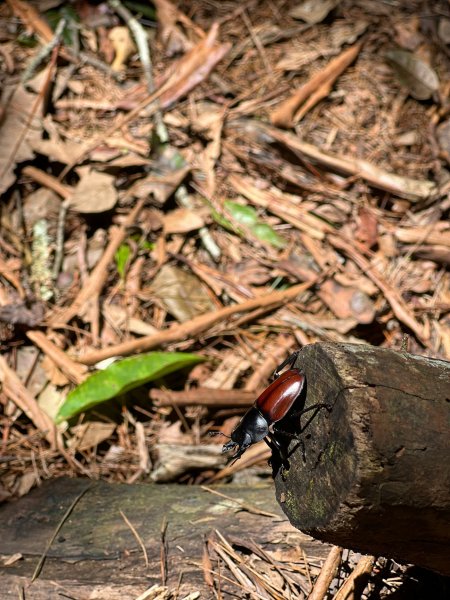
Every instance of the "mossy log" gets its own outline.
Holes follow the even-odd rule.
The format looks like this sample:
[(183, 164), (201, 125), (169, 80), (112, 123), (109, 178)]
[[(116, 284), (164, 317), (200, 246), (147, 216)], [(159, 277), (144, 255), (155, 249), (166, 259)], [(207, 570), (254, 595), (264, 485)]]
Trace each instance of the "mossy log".
[(300, 408), (325, 403), (330, 406), (283, 419), (291, 432), (301, 431), (300, 441), (293, 439), (289, 441), (289, 469), (284, 469), (273, 459), (278, 501), (293, 525), (320, 540), (368, 553), (399, 559), (448, 575), (450, 569), (450, 363), (364, 345), (319, 343), (304, 347), (294, 364), (306, 374), (306, 389), (299, 399)]

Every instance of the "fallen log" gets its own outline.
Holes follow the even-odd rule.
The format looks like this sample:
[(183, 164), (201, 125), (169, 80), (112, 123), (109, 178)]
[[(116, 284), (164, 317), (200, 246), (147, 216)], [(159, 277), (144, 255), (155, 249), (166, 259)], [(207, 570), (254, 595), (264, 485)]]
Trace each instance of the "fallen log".
[(306, 393), (299, 399), (306, 407), (325, 402), (330, 408), (318, 408), (298, 417), (285, 418), (286, 430), (301, 432), (301, 441), (289, 439), (290, 469), (284, 470), (275, 455), (273, 461), (278, 501), (291, 522), (297, 528), (323, 541), (371, 554), (395, 558), (445, 574), (450, 575), (450, 363), (364, 345), (318, 343), (303, 348), (295, 363), (306, 375)]
[[(210, 559), (205, 559), (205, 543), (221, 534), (231, 543), (246, 545), (251, 542), (265, 551), (276, 550), (297, 553), (301, 546), (306, 556), (298, 566), (315, 575), (319, 572), (317, 566), (329, 551), (328, 547), (295, 530), (283, 515), (275, 499), (272, 485), (228, 486), (220, 493), (196, 486), (141, 484), (127, 485), (77, 479), (63, 478), (46, 482), (26, 496), (0, 507), (1, 538), (0, 575), (0, 598), (29, 598), (35, 600), (66, 598), (109, 600), (135, 600), (153, 585), (165, 585), (181, 599), (191, 593), (200, 593), (202, 599), (215, 597), (208, 581), (217, 581), (223, 597), (238, 598), (242, 588), (215, 555)], [(169, 597), (161, 593), (145, 596), (155, 598)]]

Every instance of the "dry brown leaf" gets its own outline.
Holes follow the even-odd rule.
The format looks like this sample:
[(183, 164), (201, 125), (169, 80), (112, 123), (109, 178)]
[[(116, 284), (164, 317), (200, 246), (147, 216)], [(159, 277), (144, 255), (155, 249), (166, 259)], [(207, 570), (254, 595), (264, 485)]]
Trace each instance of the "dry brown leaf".
[(419, 100), (428, 100), (439, 88), (439, 80), (435, 71), (426, 63), (413, 54), (407, 51), (397, 50), (392, 50), (386, 53), (386, 58), (394, 70), (401, 84), (405, 86), (413, 97)]
[(115, 179), (110, 175), (93, 170), (88, 166), (78, 168), (77, 172), (80, 176), (80, 180), (74, 189), (74, 193), (70, 198), (70, 209), (76, 211), (84, 213), (98, 213), (107, 211), (113, 208), (117, 201), (117, 192), (114, 186)]
[(134, 317), (130, 317), (128, 312), (126, 309), (116, 305), (108, 304), (104, 304), (102, 311), (103, 315), (107, 322), (111, 324), (116, 329), (123, 332), (125, 331), (135, 333), (139, 335), (150, 335), (157, 332), (156, 328), (142, 320)]
[(334, 280), (330, 279), (323, 283), (317, 293), (321, 300), (326, 303), (336, 316), (343, 319), (352, 318), (356, 319), (358, 323), (367, 324), (372, 322), (375, 316), (375, 308), (372, 301), (363, 291), (350, 287), (344, 287), (340, 285)]
[(177, 24), (178, 21), (179, 11), (172, 3), (167, 0), (154, 0), (153, 4), (155, 5), (157, 11), (157, 15), (160, 28), (160, 36), (166, 48), (166, 56), (172, 56), (175, 54), (187, 51), (192, 47), (192, 43), (186, 36)]
[(46, 356), (42, 359), (41, 366), (45, 372), (49, 381), (55, 386), (63, 386), (69, 384), (69, 380), (61, 371), (50, 357)]
[(151, 195), (158, 204), (163, 205), (166, 201), (175, 191), (180, 185), (191, 170), (191, 166), (187, 163), (180, 166), (180, 156), (177, 150), (168, 146), (164, 151), (152, 165), (152, 171), (145, 177), (137, 181), (130, 189), (128, 193), (137, 198), (146, 198)]
[(208, 388), (229, 390), (233, 389), (236, 382), (243, 373), (251, 367), (250, 362), (238, 354), (233, 351), (223, 351), (223, 359), (219, 365), (211, 375), (207, 379), (202, 382), (202, 386)]
[(204, 173), (206, 181), (204, 182), (202, 187), (209, 197), (213, 197), (215, 193), (215, 167), (221, 153), (221, 142), (223, 126), (226, 113), (226, 109), (211, 102), (200, 102), (195, 105), (192, 116), (192, 126), (193, 130), (201, 132), (202, 136), (207, 136), (210, 141), (205, 148), (197, 158), (197, 163)]
[(83, 145), (73, 140), (68, 139), (64, 141), (61, 138), (55, 125), (52, 120), (50, 115), (47, 115), (43, 121), (45, 130), (49, 134), (50, 139), (33, 138), (30, 140), (30, 144), (34, 151), (44, 155), (50, 158), (50, 160), (57, 161), (66, 164), (72, 161), (83, 149)]
[(323, 21), (326, 17), (340, 2), (340, 0), (304, 0), (288, 12), (290, 16), (296, 19), (300, 19), (309, 24), (316, 24)]
[(34, 32), (45, 42), (49, 42), (54, 38), (54, 33), (46, 21), (32, 4), (23, 0), (7, 0), (8, 5), (9, 5), (14, 13), (22, 22), (26, 27), (29, 32)]
[(27, 471), (20, 477), (19, 477), (13, 489), (14, 496), (20, 497), (28, 494), (31, 489), (35, 486), (37, 482), (37, 478), (35, 470)]
[(185, 233), (199, 229), (204, 225), (204, 220), (199, 214), (186, 208), (178, 208), (168, 212), (162, 218), (163, 226), (165, 234), (181, 233)]
[(411, 18), (403, 20), (393, 25), (395, 33), (395, 40), (398, 45), (404, 49), (412, 51), (417, 49), (420, 44), (424, 42), (424, 38), (420, 31), (420, 19), (418, 15), (411, 14)]
[(40, 393), (38, 397), (38, 406), (53, 420), (55, 419), (59, 409), (64, 401), (68, 391), (64, 388), (58, 387), (54, 384), (48, 382), (44, 389)]
[(178, 61), (167, 83), (168, 89), (161, 94), (160, 101), (161, 105), (166, 108), (185, 95), (208, 77), (210, 73), (216, 65), (227, 53), (231, 47), (230, 43), (217, 44), (217, 37), (219, 29), (217, 23), (214, 23), (206, 38), (200, 42)]
[(47, 187), (41, 187), (24, 198), (23, 209), (23, 214), (26, 226), (28, 231), (32, 230), (37, 221), (41, 219), (45, 219), (51, 222), (55, 222), (61, 206), (61, 197)]
[(102, 442), (110, 438), (116, 428), (116, 424), (96, 421), (93, 421), (72, 427), (71, 431), (74, 435), (69, 441), (69, 447), (75, 451), (80, 451), (87, 450), (96, 446)]
[(438, 34), (439, 38), (443, 41), (443, 43), (447, 45), (450, 44), (450, 19), (445, 17), (440, 17), (438, 27)]
[[(33, 113), (36, 105), (37, 95), (26, 91), (22, 85), (18, 85), (15, 90), (9, 90), (11, 95), (4, 108), (4, 116), (0, 124), (0, 138), (2, 142), (0, 146), (0, 194), (6, 191), (15, 180), (14, 171), (16, 164), (34, 158), (32, 143), (41, 139), (42, 131), (41, 117), (42, 113), (42, 103), (39, 102), (37, 110)], [(3, 97), (8, 97), (6, 92)]]
[(337, 236), (329, 236), (330, 242), (337, 248), (344, 251), (351, 260), (356, 263), (359, 267), (380, 289), (389, 303), (397, 319), (403, 323), (412, 330), (424, 345), (428, 342), (430, 335), (429, 329), (426, 324), (423, 325), (416, 320), (415, 316), (401, 295), (398, 289), (387, 282), (383, 275), (378, 268), (363, 256), (354, 246), (351, 242), (340, 238)]
[(447, 119), (439, 124), (437, 128), (436, 127), (437, 139), (440, 147), (442, 151), (447, 153), (450, 157), (450, 119)]
[(378, 241), (378, 224), (376, 216), (374, 212), (364, 207), (361, 207), (358, 214), (357, 228), (354, 235), (356, 239), (368, 249), (372, 248)]
[(207, 292), (205, 287), (197, 277), (186, 271), (171, 265), (164, 265), (159, 272), (153, 281), (151, 286), (154, 296), (159, 299), (164, 308), (180, 322), (188, 321), (194, 317), (216, 309)]

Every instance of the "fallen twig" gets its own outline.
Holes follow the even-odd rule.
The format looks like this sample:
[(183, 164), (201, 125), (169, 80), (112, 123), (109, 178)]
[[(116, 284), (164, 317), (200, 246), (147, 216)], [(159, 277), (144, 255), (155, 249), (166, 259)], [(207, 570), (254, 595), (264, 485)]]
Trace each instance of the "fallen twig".
[(66, 521), (78, 503), (81, 499), (92, 486), (94, 484), (89, 483), (84, 490), (81, 491), (71, 504), (63, 516), (56, 528), (53, 534), (49, 540), (38, 562), (34, 571), (31, 579), (31, 583), (38, 577), (41, 571), (49, 550), (59, 532)]
[(322, 600), (327, 596), (328, 589), (336, 575), (341, 561), (343, 549), (338, 546), (334, 546), (330, 551), (315, 582), (314, 586), (307, 600)]
[(54, 423), (50, 417), (41, 409), (36, 400), (30, 393), (22, 383), (17, 375), (8, 365), (4, 358), (0, 355), (0, 382), (2, 385), (2, 392), (23, 411), (54, 449), (55, 447), (62, 448), (63, 446), (62, 441)]
[(117, 250), (127, 235), (128, 228), (134, 223), (145, 203), (145, 198), (139, 200), (119, 228), (112, 232), (109, 243), (100, 259), (76, 297), (71, 306), (65, 309), (60, 313), (55, 315), (51, 321), (51, 327), (63, 327), (69, 320), (82, 311), (84, 306), (94, 297), (100, 292), (108, 276), (108, 268)]
[[(362, 44), (358, 43), (343, 51), (341, 54), (329, 62), (322, 70), (317, 73), (305, 84), (279, 106), (271, 115), (271, 121), (273, 125), (287, 128), (291, 127), (299, 120), (314, 106), (322, 99), (328, 95), (335, 81), (356, 58), (361, 50)], [(306, 102), (301, 110), (295, 113), (302, 102)]]
[(254, 120), (242, 120), (228, 123), (229, 128), (243, 129), (247, 134), (261, 137), (263, 142), (267, 144), (271, 140), (284, 144), (289, 148), (300, 153), (308, 160), (334, 171), (361, 178), (371, 185), (379, 189), (385, 190), (413, 202), (424, 200), (437, 192), (437, 185), (432, 181), (414, 179), (397, 175), (378, 167), (363, 159), (337, 155), (321, 150), (315, 146), (305, 142), (292, 133), (283, 131), (273, 126)]
[(340, 588), (334, 597), (334, 600), (352, 600), (355, 598), (354, 593), (358, 578), (369, 576), (373, 568), (376, 558), (375, 556), (362, 556), (355, 567), (352, 572)]
[(101, 350), (91, 352), (77, 359), (84, 364), (91, 365), (112, 356), (125, 355), (149, 350), (162, 345), (183, 340), (206, 330), (216, 323), (225, 319), (237, 313), (249, 311), (261, 307), (274, 307), (289, 301), (305, 291), (317, 282), (318, 278), (312, 281), (297, 285), (285, 290), (274, 292), (208, 313), (198, 316), (187, 322), (180, 324), (158, 333), (105, 348)]
[(189, 390), (176, 391), (160, 389), (155, 387), (150, 390), (150, 396), (155, 405), (160, 407), (176, 405), (177, 406), (207, 406), (216, 408), (231, 407), (248, 407), (255, 401), (255, 392), (237, 389), (231, 390), (226, 390), (207, 388), (197, 388)]
[(52, 343), (42, 331), (35, 331), (31, 330), (27, 332), (27, 337), (47, 355), (73, 383), (80, 384), (85, 378), (87, 371), (86, 367), (75, 362), (69, 358), (65, 352)]

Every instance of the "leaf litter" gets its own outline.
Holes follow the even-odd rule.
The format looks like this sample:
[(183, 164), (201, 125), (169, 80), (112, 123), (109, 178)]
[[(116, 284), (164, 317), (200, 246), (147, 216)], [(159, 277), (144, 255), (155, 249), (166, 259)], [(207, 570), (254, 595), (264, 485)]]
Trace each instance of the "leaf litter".
[[(399, 349), (407, 332), (410, 352), (446, 359), (450, 357), (450, 264), (448, 102), (448, 18), (422, 1), (413, 7), (349, 1), (293, 2), (279, 10), (276, 3), (228, 3), (155, 1), (156, 13), (133, 12), (145, 30), (152, 63), (140, 52), (129, 22), (108, 3), (94, 6), (83, 0), (72, 13), (58, 11), (65, 3), (53, 1), (51, 16), (23, 0), (10, 0), (0, 6), (0, 79), (3, 91), (0, 108), (0, 188), (2, 195), (0, 242), (0, 370), (4, 455), (14, 454), (0, 473), (1, 498), (26, 493), (35, 483), (34, 468), (42, 479), (68, 473), (100, 472), (115, 482), (149, 478), (195, 483), (247, 475), (254, 481), (267, 476), (267, 449), (256, 445), (235, 466), (226, 466), (205, 435), (213, 422), (229, 434), (243, 407), (227, 391), (257, 396), (277, 364), (296, 346), (321, 340), (361, 342)], [(321, 564), (293, 549), (271, 556), (249, 546), (253, 564), (244, 565), (239, 547), (219, 533), (205, 544), (205, 579), (214, 590), (222, 575), (215, 571), (218, 560), (239, 592), (266, 597), (307, 596)], [(367, 597), (382, 563), (361, 562), (357, 556), (339, 563), (368, 573)], [(394, 592), (404, 571), (392, 565), (384, 592)], [(46, 470), (28, 460), (30, 446), (36, 454), (47, 451)], [(145, 439), (149, 440), (154, 467), (143, 468)], [(52, 27), (62, 18), (70, 21), (59, 38)], [(153, 354), (169, 365), (176, 355), (174, 366), (158, 371)], [(68, 420), (51, 434), (56, 413)], [(157, 392), (170, 393), (170, 403), (157, 402)], [(24, 72), (32, 74), (27, 83), (19, 82)], [(337, 579), (327, 582), (337, 592)], [(120, 433), (127, 418), (128, 434)], [(196, 406), (194, 390), (203, 401)], [(34, 358), (23, 362), (32, 349)]]

